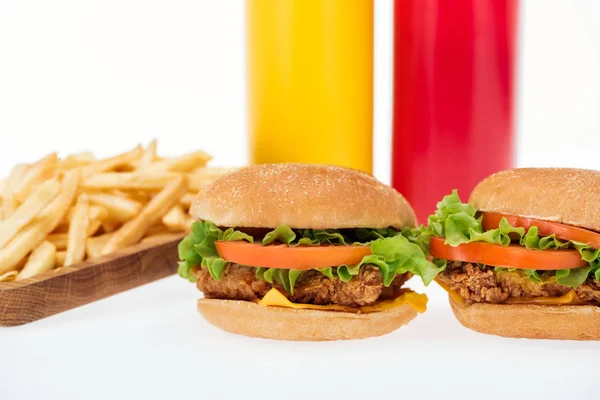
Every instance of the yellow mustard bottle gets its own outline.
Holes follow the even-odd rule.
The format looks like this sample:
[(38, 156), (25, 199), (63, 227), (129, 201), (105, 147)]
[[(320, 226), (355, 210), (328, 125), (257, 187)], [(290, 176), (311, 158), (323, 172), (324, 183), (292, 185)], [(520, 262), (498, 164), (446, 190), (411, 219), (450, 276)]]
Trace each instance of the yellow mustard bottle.
[(355, 168), (372, 174), (373, 78), (373, 0), (246, 0), (248, 119), (250, 159), (253, 163), (298, 162), (331, 164)]

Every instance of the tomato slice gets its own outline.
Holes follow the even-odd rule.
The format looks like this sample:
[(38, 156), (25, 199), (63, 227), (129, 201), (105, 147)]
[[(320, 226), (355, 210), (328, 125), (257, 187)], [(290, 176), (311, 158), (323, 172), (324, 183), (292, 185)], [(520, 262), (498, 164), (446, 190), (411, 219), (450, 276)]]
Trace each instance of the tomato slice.
[(518, 216), (484, 212), (482, 222), (484, 231), (498, 228), (502, 218), (506, 218), (509, 223), (515, 227), (522, 227), (527, 230), (532, 226), (537, 226), (539, 230), (539, 236), (547, 236), (555, 234), (558, 239), (565, 240), (570, 240), (585, 243), (596, 249), (600, 248), (600, 234), (583, 228), (552, 222)]
[(509, 268), (543, 270), (554, 270), (569, 269), (587, 266), (587, 262), (581, 259), (580, 254), (575, 250), (532, 250), (519, 245), (504, 246), (482, 242), (475, 242), (465, 243), (455, 247), (444, 243), (446, 238), (432, 237), (430, 243), (430, 252), (433, 257), (442, 259), (487, 264), (485, 265)]
[(371, 248), (367, 246), (338, 246), (330, 245), (290, 247), (286, 245), (270, 245), (264, 246), (258, 243), (251, 243), (240, 241), (216, 241), (215, 243), (218, 254), (224, 260), (248, 266), (300, 270), (338, 266), (344, 264), (358, 264), (364, 256), (371, 254)]

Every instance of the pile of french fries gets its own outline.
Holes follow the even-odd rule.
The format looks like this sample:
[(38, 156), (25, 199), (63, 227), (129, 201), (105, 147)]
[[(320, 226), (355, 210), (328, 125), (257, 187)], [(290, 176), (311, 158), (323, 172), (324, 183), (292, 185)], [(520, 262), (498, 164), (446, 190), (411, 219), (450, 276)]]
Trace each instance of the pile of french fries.
[(211, 157), (202, 151), (195, 152), (172, 158), (162, 158), (157, 155), (157, 143), (155, 139), (145, 148), (140, 147), (107, 159), (96, 159), (91, 152), (74, 154), (62, 159), (52, 153), (32, 164), (22, 164), (14, 167), (7, 178), (0, 181), (0, 281), (20, 280), (57, 268), (66, 267), (123, 249), (147, 238), (171, 232), (185, 232), (190, 228), (192, 220), (188, 213), (190, 205), (199, 190), (230, 169), (204, 167)]

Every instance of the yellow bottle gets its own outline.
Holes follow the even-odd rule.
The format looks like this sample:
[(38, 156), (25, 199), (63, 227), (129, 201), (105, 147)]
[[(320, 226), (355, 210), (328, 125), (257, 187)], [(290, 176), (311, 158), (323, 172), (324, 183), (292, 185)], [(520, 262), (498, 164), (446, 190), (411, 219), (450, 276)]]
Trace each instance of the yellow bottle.
[(373, 0), (246, 0), (248, 91), (248, 112), (250, 156), (251, 163), (298, 162), (331, 164), (345, 166), (372, 173), (373, 73)]

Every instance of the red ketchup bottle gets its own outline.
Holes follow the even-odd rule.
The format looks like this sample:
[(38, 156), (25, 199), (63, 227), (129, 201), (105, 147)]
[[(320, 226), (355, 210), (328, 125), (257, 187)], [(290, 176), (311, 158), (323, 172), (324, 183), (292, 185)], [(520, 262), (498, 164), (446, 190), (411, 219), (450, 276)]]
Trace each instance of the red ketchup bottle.
[(456, 187), (464, 202), (478, 182), (492, 173), (513, 166), (514, 90), (514, 72), (518, 0), (395, 0), (393, 149), (392, 164), (392, 185), (406, 197), (415, 208), (420, 223), (424, 223), (442, 197)]

